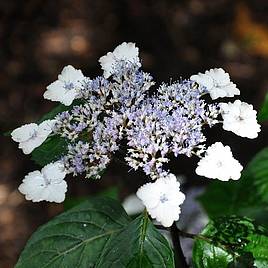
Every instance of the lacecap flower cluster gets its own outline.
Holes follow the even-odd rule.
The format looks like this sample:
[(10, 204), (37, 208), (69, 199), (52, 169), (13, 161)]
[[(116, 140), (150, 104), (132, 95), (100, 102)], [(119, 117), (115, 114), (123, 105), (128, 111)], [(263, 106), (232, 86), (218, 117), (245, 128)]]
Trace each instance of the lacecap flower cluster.
[[(230, 75), (220, 68), (211, 69), (203, 73), (198, 73), (185, 80), (179, 80), (169, 84), (162, 83), (156, 90), (150, 90), (155, 84), (151, 75), (141, 70), (141, 62), (139, 56), (139, 50), (134, 43), (125, 42), (98, 60), (103, 70), (103, 76), (92, 78), (86, 77), (82, 72), (69, 65), (64, 67), (57, 80), (48, 86), (44, 94), (45, 99), (62, 103), (67, 107), (66, 111), (59, 113), (52, 119), (43, 121), (39, 124), (32, 123), (21, 126), (12, 132), (12, 139), (17, 142), (25, 154), (29, 154), (49, 137), (57, 135), (65, 139), (68, 145), (67, 152), (56, 161), (47, 165), (40, 171), (29, 172), (19, 187), (19, 191), (25, 195), (27, 200), (38, 201), (60, 202), (64, 200), (67, 189), (65, 178), (67, 174), (77, 175), (82, 173), (87, 178), (100, 178), (102, 171), (107, 167), (117, 151), (126, 151), (125, 160), (131, 169), (141, 169), (152, 180), (139, 188), (136, 195), (141, 199), (150, 215), (164, 226), (171, 226), (173, 222), (179, 219), (181, 205), (186, 198), (180, 189), (180, 184), (172, 173), (166, 167), (172, 155), (177, 157), (181, 155), (192, 156), (200, 158), (195, 171), (198, 175), (213, 179), (218, 179), (224, 181), (240, 179), (242, 166), (233, 156), (230, 147), (219, 142), (207, 146), (204, 132), (205, 126), (210, 128), (217, 124), (222, 124), (224, 130), (232, 132), (239, 136), (252, 139), (257, 137), (260, 127), (256, 119), (256, 112), (250, 104), (236, 100), (232, 102), (216, 102), (220, 98), (231, 98), (240, 94), (239, 88), (230, 80)], [(208, 103), (206, 95), (212, 99)]]

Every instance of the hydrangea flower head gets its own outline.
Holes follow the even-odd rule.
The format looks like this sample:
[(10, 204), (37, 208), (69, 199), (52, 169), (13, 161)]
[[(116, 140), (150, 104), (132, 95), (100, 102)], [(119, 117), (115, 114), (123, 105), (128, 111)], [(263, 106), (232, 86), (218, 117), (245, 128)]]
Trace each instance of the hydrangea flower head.
[(141, 199), (151, 217), (161, 223), (165, 227), (170, 227), (173, 223), (173, 222), (178, 220), (181, 212), (180, 205), (184, 202), (185, 196), (180, 190), (180, 184), (172, 173), (165, 177), (161, 177), (152, 183), (148, 183), (142, 186), (138, 189), (137, 194), (138, 198)]
[(51, 163), (45, 166), (41, 171), (34, 171), (25, 176), (22, 183), (18, 188), (21, 193), (24, 194), (27, 200), (31, 200), (34, 202), (39, 202), (44, 200), (49, 202), (53, 202), (60, 203), (64, 201), (65, 197), (65, 193), (67, 190), (67, 185), (64, 179), (66, 174), (64, 167), (61, 162), (54, 162), (56, 163)]
[(225, 146), (220, 142), (216, 142), (207, 149), (204, 157), (200, 160), (196, 169), (196, 172), (198, 175), (213, 179), (218, 179), (223, 181), (227, 181), (231, 179), (236, 180), (240, 178), (243, 167), (241, 165), (236, 159), (234, 159), (230, 148), (229, 146)]
[[(242, 167), (238, 161), (234, 159), (229, 146), (224, 146), (220, 141), (207, 148), (206, 141), (205, 128), (211, 128), (216, 124), (223, 123), (223, 128), (243, 137), (255, 138), (260, 130), (256, 117), (256, 113), (250, 105), (237, 100), (233, 103), (219, 103), (213, 100), (225, 97), (233, 97), (240, 94), (235, 84), (231, 82), (229, 74), (219, 67), (192, 76), (188, 79), (175, 81), (169, 84), (163, 83), (158, 87), (152, 90), (155, 83), (152, 76), (141, 69), (141, 62), (139, 58), (139, 50), (134, 43), (125, 42), (99, 59), (104, 75), (93, 78), (85, 77), (82, 72), (69, 65), (64, 68), (58, 79), (47, 87), (44, 97), (53, 101), (58, 101), (67, 106), (72, 104), (76, 98), (79, 105), (73, 105), (50, 120), (45, 121), (40, 124), (29, 124), (16, 129), (12, 133), (12, 139), (19, 143), (19, 147), (23, 149), (24, 153), (30, 153), (39, 146), (49, 137), (55, 136), (65, 140), (64, 155), (59, 155), (56, 163), (49, 164), (40, 171), (31, 172), (24, 179), (19, 189), (30, 200), (37, 202), (44, 200), (52, 202), (63, 202), (68, 185), (64, 180), (65, 174), (82, 175), (88, 178), (100, 179), (102, 174), (114, 157), (123, 157), (128, 166), (134, 170), (140, 169), (153, 181), (145, 184), (137, 190), (137, 195), (144, 205), (151, 217), (167, 227), (179, 219), (181, 205), (186, 197), (180, 190), (180, 184), (168, 168), (167, 164), (172, 156), (178, 157), (182, 155), (201, 158), (196, 169), (198, 175), (224, 181), (240, 179)], [(203, 95), (210, 94), (213, 101), (208, 103)]]
[(65, 67), (64, 67), (60, 75), (58, 75), (58, 80), (50, 84), (44, 94), (44, 98), (53, 101), (57, 101), (67, 106), (69, 106), (77, 96), (79, 92), (80, 91), (78, 91), (81, 86), (81, 84), (85, 77), (81, 71), (76, 69), (73, 66), (69, 65)]
[(223, 129), (234, 132), (237, 136), (246, 137), (252, 139), (256, 138), (258, 136), (258, 132), (260, 132), (260, 126), (257, 122), (257, 112), (254, 110), (252, 105), (246, 103), (239, 100), (237, 100), (233, 103), (229, 102), (229, 103), (220, 103), (221, 112), (223, 119)]

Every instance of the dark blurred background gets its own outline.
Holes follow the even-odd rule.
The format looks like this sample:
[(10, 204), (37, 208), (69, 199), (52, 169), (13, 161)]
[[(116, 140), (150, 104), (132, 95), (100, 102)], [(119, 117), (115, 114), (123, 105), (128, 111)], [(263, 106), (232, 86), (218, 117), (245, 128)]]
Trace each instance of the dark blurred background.
[[(151, 1), (133, 0), (61, 0), (57, 1), (29, 0), (0, 1), (0, 78), (1, 98), (0, 103), (1, 129), (2, 133), (28, 122), (34, 122), (44, 113), (50, 110), (56, 103), (43, 100), (42, 95), (47, 85), (55, 79), (65, 65), (70, 64), (82, 70), (85, 75), (92, 77), (102, 73), (98, 63), (98, 59), (123, 41), (133, 41), (139, 46), (144, 70), (151, 72), (157, 82), (174, 80), (182, 77), (187, 78), (192, 74), (214, 67), (222, 67), (231, 74), (232, 80), (240, 87), (242, 100), (252, 103), (258, 110), (268, 89), (268, 0), (244, 1), (220, 0)], [(63, 204), (34, 203), (26, 202), (16, 189), (23, 178), (28, 172), (38, 168), (28, 157), (24, 155), (10, 139), (1, 135), (0, 174), (0, 268), (13, 267), (27, 239), (36, 228), (63, 210)], [(118, 163), (113, 163), (101, 181), (86, 181), (79, 178), (69, 180), (68, 196), (88, 196), (113, 185), (119, 185), (121, 198), (136, 190), (142, 179), (138, 179), (139, 173), (129, 173), (128, 168)], [(256, 140), (243, 139), (217, 129), (209, 131), (210, 143), (219, 140), (231, 145), (234, 155), (244, 166), (255, 153), (267, 144), (267, 126), (263, 125), (263, 130)], [(207, 183), (194, 174), (193, 169), (197, 161), (183, 159), (171, 162), (170, 167), (175, 174), (185, 174), (188, 179), (187, 186)]]

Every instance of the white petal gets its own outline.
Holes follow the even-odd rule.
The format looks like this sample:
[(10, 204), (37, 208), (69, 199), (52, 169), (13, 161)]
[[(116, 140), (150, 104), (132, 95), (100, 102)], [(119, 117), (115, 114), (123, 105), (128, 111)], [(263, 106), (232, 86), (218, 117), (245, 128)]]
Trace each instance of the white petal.
[(192, 75), (190, 78), (190, 80), (194, 81), (201, 85), (205, 87), (209, 90), (213, 87), (213, 79), (209, 76), (205, 74), (200, 73), (196, 75)]
[(79, 81), (81, 81), (85, 78), (81, 70), (77, 69), (70, 65), (66, 66), (65, 66), (62, 71), (60, 75), (59, 73), (58, 80), (65, 82), (71, 82), (75, 83)]
[(63, 96), (64, 95), (66, 90), (65, 89), (64, 87), (65, 85), (62, 81), (58, 80), (56, 80), (48, 86), (47, 87), (47, 91), (45, 91), (43, 95), (45, 99), (47, 99), (53, 101), (61, 101)]
[(23, 194), (24, 194), (26, 199), (28, 200), (32, 200), (33, 202), (37, 202), (41, 201), (40, 198), (40, 196), (42, 192), (45, 188), (45, 183), (44, 179), (39, 171), (33, 171), (35, 172), (31, 172), (27, 175), (25, 177), (22, 183), (19, 187), (18, 190)]
[(160, 188), (154, 183), (147, 183), (139, 188), (136, 194), (137, 194), (138, 198), (140, 198), (143, 202), (147, 209), (148, 208), (149, 208), (157, 206), (159, 202), (159, 198), (158, 197), (160, 192)]
[(109, 52), (106, 55), (102, 56), (99, 60), (101, 67), (104, 71), (104, 77), (107, 79), (111, 74), (113, 65), (115, 61), (113, 53)]
[(236, 95), (240, 95), (240, 91), (233, 82), (230, 82), (230, 83), (222, 87), (226, 94), (226, 97), (234, 97)]
[(12, 139), (17, 142), (21, 142), (26, 141), (31, 138), (38, 129), (38, 125), (34, 123), (29, 123), (31, 124), (27, 124), (13, 130), (11, 134)]
[(120, 60), (128, 61), (134, 63), (135, 63), (139, 66), (141, 65), (140, 62), (138, 55), (139, 55), (139, 50), (135, 45), (134, 43), (128, 43), (124, 42), (115, 48), (113, 52), (109, 52), (105, 55), (100, 58), (99, 60), (102, 70), (103, 68), (104, 73), (104, 77), (107, 78), (114, 72), (114, 65), (115, 65), (117, 61), (122, 61)]
[(52, 182), (55, 181), (61, 181), (65, 178), (66, 174), (66, 172), (62, 163), (58, 161), (59, 162), (51, 163), (42, 168), (41, 172), (43, 176), (47, 179)]
[(220, 87), (228, 85), (230, 82), (230, 78), (229, 74), (225, 72), (222, 68), (213, 68), (215, 69), (210, 69), (210, 70), (205, 72), (205, 74), (209, 75), (214, 81), (215, 84)]
[(65, 180), (62, 180), (60, 183), (54, 184), (49, 185), (48, 189), (48, 193), (45, 199), (46, 201), (50, 202), (54, 202), (59, 203), (63, 202), (65, 198), (65, 194), (67, 190), (67, 184)]
[(123, 42), (122, 44), (118, 46), (114, 49), (113, 53), (116, 59), (123, 59), (131, 61), (138, 60), (139, 50), (136, 46), (135, 48), (135, 43), (129, 42), (130, 43)]
[(19, 143), (19, 148), (22, 149), (23, 153), (26, 154), (30, 154), (34, 149), (38, 147), (45, 141), (46, 137), (41, 137), (37, 136), (32, 138), (27, 141)]
[(50, 134), (57, 121), (58, 120), (54, 120), (54, 119), (52, 120), (47, 120), (43, 121), (40, 125), (39, 123), (38, 130), (39, 131), (45, 133), (46, 133)]

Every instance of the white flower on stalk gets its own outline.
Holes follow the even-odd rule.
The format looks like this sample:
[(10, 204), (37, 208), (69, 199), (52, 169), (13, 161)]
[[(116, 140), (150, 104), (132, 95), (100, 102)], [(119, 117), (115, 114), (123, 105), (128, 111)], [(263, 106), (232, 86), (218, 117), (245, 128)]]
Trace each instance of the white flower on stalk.
[(146, 184), (140, 187), (137, 192), (137, 196), (141, 199), (151, 217), (161, 223), (165, 227), (170, 227), (173, 223), (173, 222), (178, 220), (181, 211), (180, 206), (185, 200), (185, 196), (180, 190), (180, 184), (172, 173), (167, 176), (159, 178), (155, 182)]
[(65, 194), (67, 190), (67, 184), (64, 178), (66, 175), (63, 164), (59, 162), (54, 162), (56, 163), (51, 163), (47, 165), (41, 171), (34, 171), (25, 176), (22, 183), (18, 189), (24, 195), (27, 200), (31, 200), (34, 202), (46, 201), (59, 203), (63, 202), (65, 198)]
[(35, 124), (37, 123), (32, 123), (24, 125), (12, 131), (11, 136), (13, 140), (19, 143), (19, 148), (21, 148), (22, 149), (24, 154), (30, 154), (33, 150), (41, 145), (47, 138), (51, 133), (52, 129), (56, 122), (56, 120), (45, 120), (39, 125)]
[(139, 50), (135, 45), (135, 43), (129, 42), (130, 43), (123, 42), (123, 43), (119, 45), (115, 48), (113, 52), (109, 52), (105, 55), (100, 58), (99, 61), (103, 70), (104, 70), (104, 77), (107, 78), (111, 76), (109, 75), (112, 75), (114, 71), (114, 67), (117, 61), (123, 60), (135, 63), (139, 66), (141, 66), (139, 58)]
[(80, 87), (81, 87), (81, 81), (83, 81), (85, 77), (84, 76), (81, 70), (75, 69), (73, 66), (69, 65), (65, 67), (64, 67), (60, 75), (58, 75), (58, 80), (55, 81), (48, 86), (47, 85), (47, 89), (44, 93), (44, 98), (53, 101), (57, 101), (67, 106), (71, 105), (74, 99), (78, 96)]
[(240, 91), (239, 90), (234, 83), (230, 81), (230, 77), (228, 73), (227, 73), (221, 68), (215, 68), (209, 70), (204, 73), (199, 73), (196, 75), (192, 75), (190, 78), (191, 80), (196, 82), (201, 85), (206, 87), (212, 99), (214, 100), (218, 98), (229, 97), (233, 97), (236, 95), (240, 95)]
[(242, 137), (246, 137), (252, 139), (257, 137), (260, 130), (260, 126), (257, 122), (257, 112), (253, 108), (253, 106), (247, 103), (237, 100), (233, 103), (229, 102), (230, 103), (220, 103), (221, 114), (223, 119), (223, 130), (231, 131), (237, 135)]
[(236, 180), (240, 178), (243, 167), (241, 165), (235, 158), (234, 160), (230, 147), (228, 146), (224, 146), (221, 142), (217, 142), (207, 148), (205, 155), (198, 163), (196, 170), (196, 172), (198, 175), (213, 179), (218, 179), (223, 181), (227, 181), (231, 179)]

